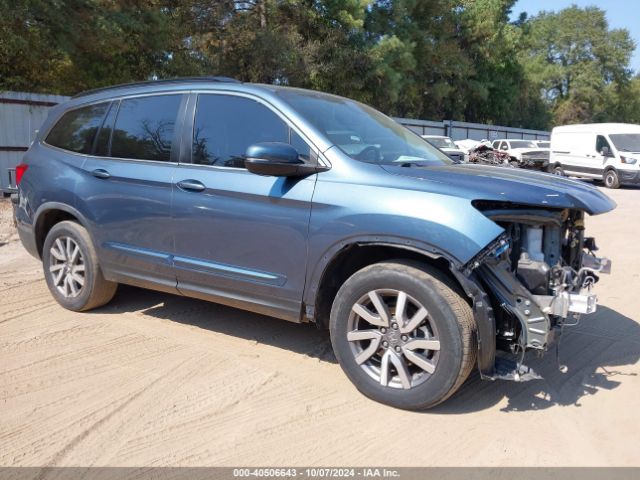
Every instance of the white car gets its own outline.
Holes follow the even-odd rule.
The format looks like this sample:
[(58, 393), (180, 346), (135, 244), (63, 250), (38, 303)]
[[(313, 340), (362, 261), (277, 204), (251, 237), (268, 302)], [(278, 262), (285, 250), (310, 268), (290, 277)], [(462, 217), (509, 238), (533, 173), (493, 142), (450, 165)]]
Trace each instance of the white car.
[(550, 149), (550, 140), (531, 140), (539, 147), (545, 149)]
[(423, 140), (424, 139), (432, 145), (444, 152), (448, 156), (455, 161), (461, 162), (465, 162), (465, 151), (461, 150), (452, 140), (451, 138), (446, 136), (428, 135), (422, 135)]
[(640, 184), (640, 125), (615, 123), (605, 124), (587, 124), (562, 126), (554, 128), (551, 135), (551, 150), (550, 167), (553, 173), (591, 179), (602, 180), (607, 188), (617, 188), (623, 184)]
[(492, 141), (495, 149), (507, 152), (510, 156), (512, 165), (524, 168), (543, 170), (547, 169), (549, 162), (550, 152), (549, 148), (542, 148), (537, 145), (532, 140), (510, 139), (500, 139)]

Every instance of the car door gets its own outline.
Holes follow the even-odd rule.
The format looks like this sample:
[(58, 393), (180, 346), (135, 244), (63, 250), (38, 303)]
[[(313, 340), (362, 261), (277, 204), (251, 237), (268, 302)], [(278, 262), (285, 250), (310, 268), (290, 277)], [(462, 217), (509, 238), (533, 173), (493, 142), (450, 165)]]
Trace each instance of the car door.
[[(602, 177), (607, 161), (614, 156), (614, 154), (610, 143), (604, 135), (596, 135), (595, 150), (588, 156), (590, 165), (587, 166), (589, 170), (587, 173), (596, 177)], [(606, 146), (610, 155), (606, 156), (602, 153)]]
[(296, 148), (303, 159), (310, 161), (311, 145), (274, 109), (257, 98), (229, 93), (202, 93), (192, 96), (188, 109), (191, 125), (187, 126), (183, 144), (189, 147), (183, 153), (175, 181), (173, 214), (175, 218), (175, 264), (179, 290), (184, 294), (216, 301), (270, 315), (295, 321), (300, 318), (307, 258), (308, 227), (316, 175), (300, 178), (261, 176), (251, 173), (244, 168), (244, 155), (249, 145), (261, 142), (289, 142)]
[(174, 173), (177, 167), (179, 129), (176, 125), (179, 111), (184, 110), (188, 95), (178, 93), (124, 98), (112, 102), (95, 141), (93, 155), (88, 156), (83, 165), (83, 179), (78, 184), (78, 202), (83, 213), (92, 223), (92, 231), (102, 267), (107, 277), (119, 281), (157, 288), (177, 293), (175, 273), (171, 264), (173, 249), (171, 206)]

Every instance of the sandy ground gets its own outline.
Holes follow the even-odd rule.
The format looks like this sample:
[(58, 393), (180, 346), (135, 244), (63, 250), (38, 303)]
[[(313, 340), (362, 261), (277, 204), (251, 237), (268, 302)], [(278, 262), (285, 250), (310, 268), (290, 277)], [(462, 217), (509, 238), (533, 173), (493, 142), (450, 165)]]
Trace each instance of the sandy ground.
[(48, 294), (39, 263), (24, 251), (12, 231), (8, 201), (1, 202), (0, 245), (0, 466), (44, 466), (331, 465), (335, 466), (560, 465), (640, 465), (640, 377), (640, 259), (638, 237), (640, 230), (640, 188), (606, 192), (620, 204), (614, 213), (587, 220), (588, 233), (596, 236), (602, 252), (614, 260), (614, 272), (597, 286), (601, 307), (565, 335), (560, 356), (570, 369), (565, 375), (558, 372), (554, 354), (529, 361), (545, 378), (530, 383), (482, 382), (475, 373), (457, 394), (443, 405), (426, 413), (405, 412), (374, 403), (359, 394), (342, 373), (331, 352), (327, 334), (307, 325), (297, 325), (196, 300), (122, 287), (111, 305), (90, 313), (78, 314), (61, 309)]

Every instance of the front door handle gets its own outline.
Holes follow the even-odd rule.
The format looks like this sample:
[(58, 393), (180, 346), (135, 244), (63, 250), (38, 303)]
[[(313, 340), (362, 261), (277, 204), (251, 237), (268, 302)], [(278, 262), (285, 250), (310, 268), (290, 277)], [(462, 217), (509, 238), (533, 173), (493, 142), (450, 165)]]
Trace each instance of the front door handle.
[(197, 192), (204, 191), (206, 186), (198, 180), (188, 179), (177, 182), (177, 186), (182, 189), (185, 190)]
[(97, 178), (103, 179), (107, 179), (111, 176), (109, 172), (104, 169), (100, 168), (99, 168), (92, 171), (91, 172), (92, 175)]

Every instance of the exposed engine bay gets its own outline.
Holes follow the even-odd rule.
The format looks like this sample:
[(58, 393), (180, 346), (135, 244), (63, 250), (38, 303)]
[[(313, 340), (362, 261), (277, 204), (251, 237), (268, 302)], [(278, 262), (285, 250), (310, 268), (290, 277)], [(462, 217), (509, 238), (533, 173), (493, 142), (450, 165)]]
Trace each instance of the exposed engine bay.
[(610, 273), (611, 265), (610, 260), (595, 256), (597, 249), (594, 238), (585, 236), (584, 211), (564, 209), (545, 209), (523, 206), (497, 204), (493, 202), (477, 202), (476, 207), (495, 222), (505, 229), (505, 233), (469, 264), (466, 273), (476, 278), (488, 295), (495, 326), (496, 348), (516, 355), (518, 368), (505, 376), (515, 376), (515, 381), (526, 369), (521, 368), (525, 350), (536, 350), (542, 353), (550, 346), (563, 327), (577, 324), (582, 314), (588, 314), (596, 311), (597, 299), (591, 289), (599, 279), (599, 274)]

